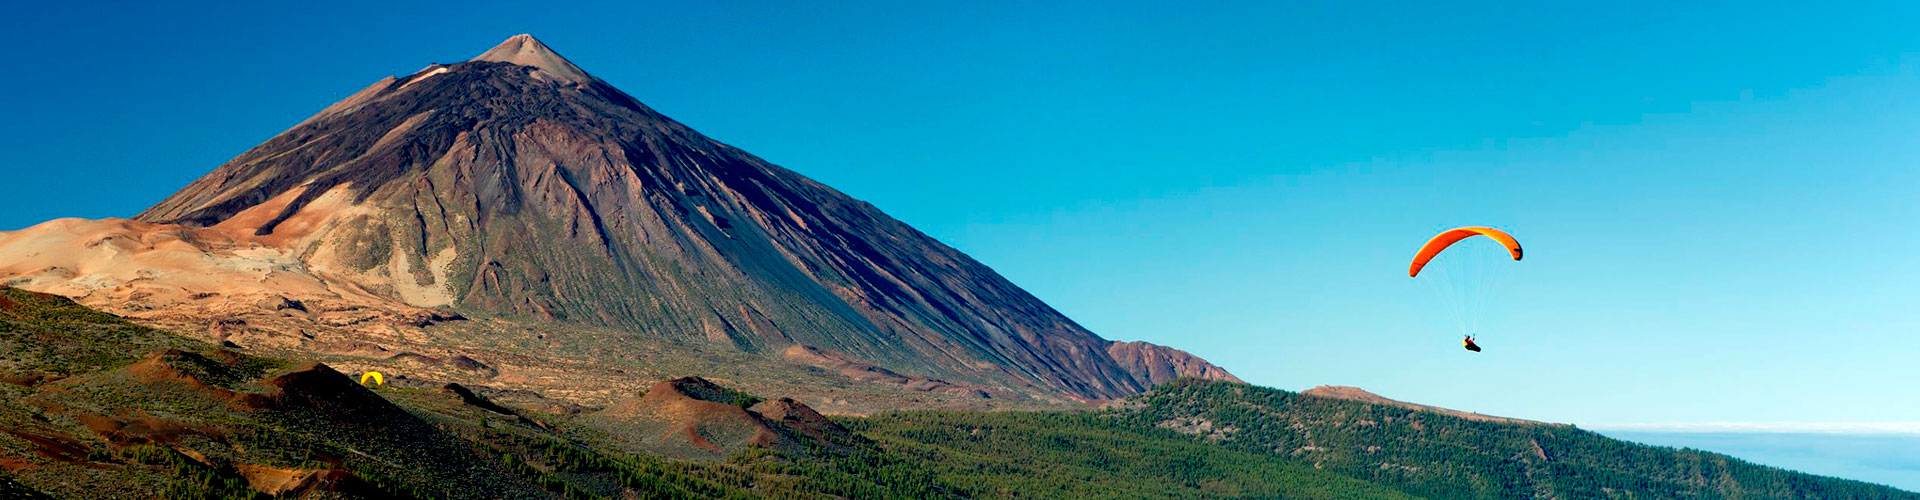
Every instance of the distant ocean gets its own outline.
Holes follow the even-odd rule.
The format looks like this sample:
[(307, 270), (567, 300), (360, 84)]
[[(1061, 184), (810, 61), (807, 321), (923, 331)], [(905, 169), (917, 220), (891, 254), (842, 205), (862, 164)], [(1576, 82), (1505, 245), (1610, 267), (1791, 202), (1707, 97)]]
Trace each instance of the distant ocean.
[(1624, 440), (1659, 446), (1683, 447), (1725, 454), (1759, 464), (1797, 471), (1882, 484), (1920, 493), (1920, 435), (1876, 435), (1854, 434), (1614, 431), (1599, 430), (1601, 434)]

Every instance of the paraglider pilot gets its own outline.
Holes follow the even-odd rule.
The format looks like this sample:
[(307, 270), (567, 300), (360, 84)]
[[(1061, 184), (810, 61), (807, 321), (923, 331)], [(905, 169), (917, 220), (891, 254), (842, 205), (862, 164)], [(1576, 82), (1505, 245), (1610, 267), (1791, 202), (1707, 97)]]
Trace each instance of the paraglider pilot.
[(1481, 348), (1477, 345), (1476, 340), (1473, 335), (1466, 335), (1463, 339), (1463, 347), (1469, 351), (1480, 352)]

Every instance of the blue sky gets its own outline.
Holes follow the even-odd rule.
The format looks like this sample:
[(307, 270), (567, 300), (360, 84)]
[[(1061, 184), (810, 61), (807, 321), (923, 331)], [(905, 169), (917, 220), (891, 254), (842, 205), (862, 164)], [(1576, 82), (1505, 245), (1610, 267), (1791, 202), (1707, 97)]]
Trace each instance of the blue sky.
[[(1849, 4), (1613, 2), (1586, 6), (1403, 2), (1098, 3), (730, 3), (726, 5), (329, 2), (322, 6), (251, 2), (226, 5), (15, 6), (0, 25), (9, 35), (9, 78), (0, 79), (1, 228), (14, 229), (52, 218), (129, 216), (235, 155), (378, 78), (471, 57), (510, 35), (531, 32), (584, 68), (698, 130), (830, 184), (969, 253), (1105, 337), (1171, 344), (1201, 355), (1256, 383), (1294, 390), (1326, 384), (1357, 385), (1391, 397), (1494, 414), (1589, 424), (1697, 422), (1888, 422), (1920, 415), (1911, 384), (1920, 378), (1920, 304), (1919, 168), (1919, 5), (1898, 2)], [(1403, 270), (1415, 246), (1439, 229), (1468, 223), (1506, 228), (1528, 245), (1528, 260), (1510, 265), (1481, 335), (1488, 352), (1473, 356), (1456, 347), (1457, 326)]]

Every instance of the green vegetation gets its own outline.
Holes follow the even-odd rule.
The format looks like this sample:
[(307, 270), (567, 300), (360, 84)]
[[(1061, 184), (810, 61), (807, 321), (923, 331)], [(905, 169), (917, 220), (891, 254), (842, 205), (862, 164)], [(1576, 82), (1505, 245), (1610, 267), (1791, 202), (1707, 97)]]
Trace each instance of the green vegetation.
[(642, 498), (683, 499), (828, 499), (832, 498), (897, 499), (964, 498), (959, 489), (948, 484), (930, 468), (882, 449), (872, 441), (858, 436), (828, 434), (800, 449), (783, 451), (766, 448), (750, 448), (734, 452), (728, 459), (715, 462), (676, 460), (643, 454), (621, 454), (582, 438), (592, 435), (569, 429), (540, 429), (523, 425), (504, 425), (480, 418), (477, 425), (462, 424), (460, 415), (444, 414), (433, 418), (472, 442), (485, 447), (519, 476), (563, 498), (617, 498), (630, 493)]
[(0, 287), (0, 373), (12, 378), (37, 374), (63, 376), (115, 368), (128, 364), (149, 352), (167, 348), (197, 349), (209, 346), (124, 321), (117, 317), (80, 306), (63, 297), (34, 293), (7, 287)]
[(1417, 497), (1270, 455), (1224, 450), (1196, 439), (1154, 427), (1140, 428), (1110, 414), (946, 412), (906, 412), (848, 421), (849, 427), (874, 438), (965, 487), (969, 496), (984, 498), (1172, 498), (1409, 499)]
[[(785, 445), (726, 450), (709, 461), (666, 459), (654, 448), (642, 453), (579, 417), (514, 410), (515, 418), (448, 392), (393, 387), (376, 393), (325, 367), (248, 356), (134, 325), (56, 297), (0, 288), (0, 333), (6, 378), (0, 385), (0, 500), (127, 498), (204, 499), (497, 499), (822, 499), (1113, 498), (1481, 499), (1562, 498), (1920, 499), (1919, 495), (1872, 485), (1761, 467), (1716, 454), (1629, 444), (1565, 426), (1483, 422), (1395, 407), (1315, 397), (1239, 384), (1179, 381), (1106, 410), (1081, 413), (906, 411), (826, 423), (766, 419)], [(676, 386), (704, 400), (751, 407), (762, 398), (697, 379)]]
[(234, 471), (217, 469), (201, 463), (172, 449), (153, 445), (137, 445), (119, 450), (119, 454), (130, 463), (160, 466), (170, 471), (172, 476), (158, 496), (169, 500), (265, 500), (271, 497), (251, 489), (246, 481)]
[(0, 475), (0, 500), (48, 500), (50, 497), (6, 475)]
[(1310, 396), (1241, 384), (1186, 380), (1166, 385), (1135, 399), (1135, 409), (1112, 414), (1134, 428), (1157, 426), (1212, 429), (1201, 434), (1230, 449), (1276, 455), (1430, 498), (1520, 499), (1541, 498), (1739, 498), (1916, 499), (1919, 495), (1866, 483), (1815, 476), (1752, 464), (1719, 454), (1641, 445), (1612, 439), (1568, 426), (1513, 424), (1476, 421), (1397, 407)]

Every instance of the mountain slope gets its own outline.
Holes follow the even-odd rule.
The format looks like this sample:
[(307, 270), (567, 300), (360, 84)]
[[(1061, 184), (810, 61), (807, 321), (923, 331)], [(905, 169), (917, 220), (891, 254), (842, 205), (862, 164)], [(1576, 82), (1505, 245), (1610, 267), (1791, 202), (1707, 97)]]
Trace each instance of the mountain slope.
[(418, 308), (452, 307), (471, 314), (604, 325), (651, 336), (727, 345), (751, 352), (777, 353), (796, 345), (827, 349), (898, 370), (1007, 388), (1093, 399), (1124, 396), (1150, 387), (1152, 378), (1117, 365), (1106, 342), (974, 260), (855, 199), (686, 128), (590, 75), (524, 34), (469, 62), (433, 66), (404, 78), (382, 80), (233, 160), (137, 216), (143, 222), (215, 228), (289, 251), (313, 274)]
[[(1097, 438), (1079, 452), (1037, 446), (1013, 452), (1058, 458), (1068, 465), (1033, 478), (1015, 466), (954, 475), (940, 458), (900, 453), (786, 398), (764, 400), (694, 377), (660, 382), (643, 397), (645, 404), (577, 417), (509, 407), (457, 386), (429, 391), (396, 378), (383, 388), (363, 388), (330, 367), (245, 356), (85, 309), (66, 299), (0, 287), (0, 337), (10, 348), (0, 387), (0, 498), (43, 499), (225, 498), (376, 499), (392, 498), (947, 499), (1018, 496), (1063, 497), (1046, 492), (1077, 492), (1083, 498), (1138, 498), (1141, 492), (1179, 498), (1268, 497), (1277, 492), (1300, 498), (1408, 498), (1389, 489), (1303, 466), (1222, 450), (1173, 433), (1105, 429), (1082, 414), (1050, 414), (1057, 424), (1035, 427), (966, 414), (970, 424), (1002, 428), (989, 443), (1021, 445), (1032, 432), (1058, 439)], [(673, 434), (718, 437), (740, 427), (768, 438), (703, 441), (720, 452), (699, 462), (670, 459), (686, 442), (659, 443), (646, 426), (603, 428), (608, 419), (641, 416), (691, 419), (669, 422)], [(1032, 489), (1024, 492), (992, 489), (1016, 481)], [(1201, 483), (1169, 483), (1171, 471)], [(1163, 456), (1177, 457), (1180, 468), (1163, 468)], [(1122, 467), (1102, 457), (1128, 455)]]
[[(64, 298), (0, 287), (0, 341), (9, 345), (0, 392), (0, 471), (31, 488), (61, 498), (261, 498), (260, 493), (286, 493), (289, 498), (323, 493), (334, 498), (392, 498), (391, 492), (413, 492), (448, 498), (539, 498), (537, 487), (516, 481), (490, 457), (476, 455), (456, 437), (421, 420), (323, 365), (290, 370), (283, 361), (250, 357), (129, 323), (116, 317), (83, 308)], [(386, 488), (395, 484), (414, 484), (421, 488)]]
[(78, 305), (67, 299), (0, 287), (0, 341), (8, 345), (0, 390), (0, 499), (214, 499), (541, 499), (658, 498), (662, 499), (839, 498), (910, 499), (963, 497), (924, 466), (887, 453), (792, 400), (782, 399), (754, 406), (768, 428), (811, 444), (814, 449), (733, 448), (728, 462), (689, 462), (663, 458), (650, 450), (626, 453), (623, 445), (576, 426), (568, 416), (506, 407), (455, 385), (439, 391), (410, 387), (366, 388), (327, 366), (248, 356), (134, 324)]
[(1378, 499), (1411, 500), (1419, 497), (1268, 454), (1231, 450), (1162, 429), (1116, 425), (1111, 416), (1079, 413), (979, 412), (944, 412), (914, 411), (889, 413), (848, 422), (849, 427), (876, 440), (898, 454), (916, 460), (978, 498), (1145, 499)]
[(1435, 413), (1470, 420), (1516, 424), (1545, 425), (1558, 425), (1534, 421), (1486, 415), (1400, 401), (1383, 397), (1356, 387), (1346, 386), (1318, 386), (1301, 392), (1301, 394), (1315, 397), (1347, 400), (1377, 405), (1400, 407), (1412, 410)]
[(1320, 397), (1240, 384), (1184, 380), (1127, 400), (1117, 417), (1133, 426), (1156, 426), (1191, 434), (1232, 449), (1277, 455), (1428, 498), (1521, 499), (1544, 498), (1725, 498), (1920, 499), (1918, 494), (1861, 482), (1822, 477), (1758, 465), (1715, 453), (1648, 446), (1615, 440), (1570, 426), (1505, 419), (1465, 418), (1457, 412), (1442, 413), (1397, 402), (1363, 402), (1340, 397)]
[[(0, 498), (299, 498), (303, 499), (414, 498), (956, 499), (961, 498), (1577, 498), (1920, 499), (1920, 494), (1756, 466), (1716, 454), (1628, 444), (1562, 425), (1490, 422), (1398, 406), (1310, 396), (1238, 384), (1184, 379), (1095, 412), (892, 412), (868, 418), (829, 419), (788, 398), (765, 400), (700, 378), (662, 381), (629, 405), (580, 414), (515, 407), (455, 385), (441, 388), (397, 376), (380, 388), (364, 388), (328, 366), (250, 356), (129, 323), (61, 298), (0, 287), (0, 341), (7, 345), (0, 380)], [(693, 460), (671, 459), (691, 445), (715, 451)]]

